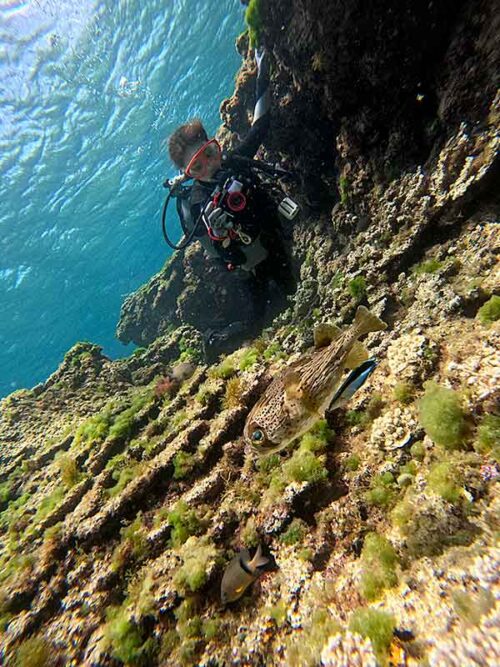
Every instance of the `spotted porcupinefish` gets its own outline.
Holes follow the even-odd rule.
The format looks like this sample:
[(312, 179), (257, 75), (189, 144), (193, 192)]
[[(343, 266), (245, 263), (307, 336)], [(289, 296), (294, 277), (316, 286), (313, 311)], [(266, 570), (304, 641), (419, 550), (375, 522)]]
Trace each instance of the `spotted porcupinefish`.
[[(331, 325), (320, 325), (315, 331), (315, 351), (290, 365), (275, 378), (248, 415), (244, 430), (244, 438), (255, 454), (264, 455), (281, 450), (312, 427), (316, 421), (322, 417), (327, 409), (338, 407), (347, 401), (371, 373), (376, 365), (358, 339), (365, 334), (386, 329), (387, 325), (364, 306), (358, 306), (352, 327), (343, 332)], [(345, 369), (350, 369), (351, 373), (344, 379)]]

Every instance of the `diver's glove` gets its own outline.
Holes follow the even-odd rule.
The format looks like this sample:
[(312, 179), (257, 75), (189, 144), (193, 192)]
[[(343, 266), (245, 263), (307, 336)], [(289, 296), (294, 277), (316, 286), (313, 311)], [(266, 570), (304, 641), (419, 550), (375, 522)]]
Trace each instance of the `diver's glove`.
[(203, 219), (206, 226), (211, 229), (214, 235), (218, 237), (223, 238), (228, 235), (228, 230), (233, 227), (232, 216), (221, 208), (215, 206), (213, 201), (210, 200), (203, 211)]

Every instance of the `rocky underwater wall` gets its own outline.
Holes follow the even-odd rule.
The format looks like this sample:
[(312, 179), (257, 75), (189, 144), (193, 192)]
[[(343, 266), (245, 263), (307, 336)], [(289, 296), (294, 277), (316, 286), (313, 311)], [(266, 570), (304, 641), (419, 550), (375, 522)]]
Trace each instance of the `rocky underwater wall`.
[[(245, 295), (228, 287), (228, 275), (206, 261), (197, 243), (169, 260), (162, 271), (124, 302), (117, 336), (144, 346), (127, 359), (110, 361), (95, 344), (79, 343), (69, 351), (59, 369), (42, 385), (13, 394), (0, 402), (0, 662), (10, 665), (206, 665), (366, 666), (379, 665), (482, 666), (500, 663), (498, 512), (500, 421), (499, 392), (499, 197), (499, 15), (494, 1), (428, 3), (292, 0), (251, 0), (248, 16), (252, 37), (264, 43), (272, 56), (272, 124), (260, 157), (289, 166), (299, 177), (284, 187), (301, 205), (301, 215), (284, 229), (286, 251), (298, 288), (280, 313), (270, 313), (267, 327), (212, 365), (202, 361), (201, 342), (216, 308), (230, 318), (244, 306)], [(366, 345), (379, 366), (349, 404), (331, 412), (284, 452), (256, 459), (246, 450), (242, 435), (246, 417), (273, 377), (312, 347), (314, 326), (325, 321), (348, 326), (361, 303), (388, 323), (388, 330), (367, 335)], [(247, 33), (237, 40), (243, 60), (233, 97), (222, 103), (220, 139), (230, 148), (251, 124), (255, 70)], [(220, 581), (230, 559), (246, 546), (252, 553), (259, 543), (270, 561), (263, 576), (236, 602), (224, 608), (220, 601)]]

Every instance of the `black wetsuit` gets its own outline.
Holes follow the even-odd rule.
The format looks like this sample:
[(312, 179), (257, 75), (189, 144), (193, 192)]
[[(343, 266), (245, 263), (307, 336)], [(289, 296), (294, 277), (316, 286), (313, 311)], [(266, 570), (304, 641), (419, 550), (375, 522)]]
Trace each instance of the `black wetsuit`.
[[(189, 201), (191, 224), (196, 224), (205, 208), (212, 197), (217, 184), (223, 185), (227, 177), (242, 175), (246, 180), (244, 192), (248, 200), (244, 210), (234, 214), (234, 222), (253, 241), (246, 246), (239, 238), (233, 238), (226, 248), (222, 242), (208, 238), (206, 225), (200, 220), (196, 235), (213, 260), (221, 263), (227, 268), (240, 268), (240, 270), (228, 272), (226, 282), (228, 292), (241, 294), (241, 305), (227, 314), (223, 301), (230, 302), (229, 296), (220, 295), (219, 307), (214, 309), (211, 330), (205, 332), (205, 350), (208, 361), (213, 360), (216, 355), (229, 350), (232, 344), (237, 345), (239, 339), (257, 332), (266, 317), (286, 305), (286, 296), (296, 288), (283, 246), (280, 221), (277, 211), (277, 204), (260, 184), (258, 179), (236, 161), (238, 157), (253, 159), (267, 132), (270, 124), (269, 63), (265, 56), (263, 63), (258, 69), (255, 113), (255, 121), (239, 146), (229, 153), (224, 168), (218, 171), (211, 182), (195, 180), (191, 190)], [(271, 293), (269, 287), (270, 283), (275, 285)]]

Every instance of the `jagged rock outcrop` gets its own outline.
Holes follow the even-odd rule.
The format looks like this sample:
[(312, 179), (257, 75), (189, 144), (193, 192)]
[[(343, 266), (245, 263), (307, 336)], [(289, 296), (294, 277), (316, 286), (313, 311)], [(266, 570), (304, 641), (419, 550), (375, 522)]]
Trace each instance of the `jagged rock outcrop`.
[[(0, 661), (14, 661), (17, 651), (47, 651), (54, 662), (94, 665), (356, 665), (498, 665), (499, 553), (498, 549), (499, 395), (498, 253), (500, 116), (498, 20), (494, 2), (368, 5), (350, 0), (332, 2), (259, 0), (260, 34), (273, 55), (274, 122), (264, 155), (285, 160), (302, 175), (302, 183), (288, 186), (304, 202), (304, 214), (289, 228), (288, 251), (299, 281), (292, 302), (258, 338), (215, 365), (200, 364), (201, 336), (223, 286), (197, 246), (178, 257), (124, 304), (120, 326), (122, 338), (149, 345), (127, 359), (111, 361), (93, 344), (79, 344), (69, 351), (57, 372), (32, 391), (17, 392), (0, 403)], [(241, 437), (246, 416), (273, 377), (311, 345), (314, 324), (329, 320), (347, 326), (361, 302), (388, 321), (387, 331), (369, 335), (366, 345), (380, 365), (347, 407), (326, 414), (326, 421), (280, 455), (254, 461)], [(218, 592), (224, 568), (235, 552), (262, 544), (271, 561), (266, 574), (234, 605), (221, 609)], [(233, 97), (222, 105), (224, 139), (229, 145), (250, 121), (253, 64), (246, 58)], [(236, 289), (227, 302), (235, 310), (241, 297)]]

